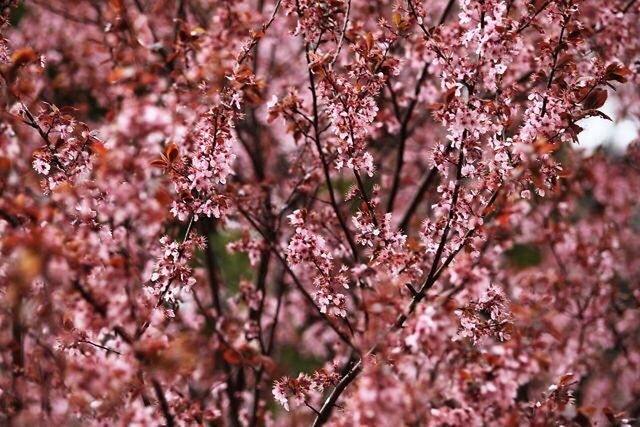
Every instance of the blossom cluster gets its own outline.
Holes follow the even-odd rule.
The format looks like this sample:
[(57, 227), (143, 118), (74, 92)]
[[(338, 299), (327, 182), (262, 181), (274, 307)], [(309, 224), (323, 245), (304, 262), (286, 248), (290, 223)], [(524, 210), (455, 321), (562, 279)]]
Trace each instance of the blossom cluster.
[(314, 391), (320, 393), (337, 382), (339, 378), (338, 374), (322, 369), (314, 372), (311, 376), (306, 374), (299, 374), (297, 378), (292, 378), (284, 377), (278, 380), (275, 385), (273, 391), (274, 398), (289, 412), (289, 399), (293, 398), (295, 403), (299, 405), (306, 402), (308, 395)]
[(180, 195), (179, 199), (173, 202), (171, 212), (183, 222), (192, 217), (196, 222), (200, 216), (219, 218), (224, 214), (227, 206), (226, 198), (219, 189), (226, 184), (228, 176), (233, 173), (231, 166), (235, 157), (232, 149), (233, 145), (233, 123), (227, 112), (222, 109), (212, 109), (204, 114), (195, 124), (193, 132), (187, 136), (185, 143), (190, 148), (188, 154), (183, 157), (180, 156), (179, 149), (175, 144), (167, 147), (166, 153), (155, 164), (161, 167), (169, 173), (175, 186), (175, 191)]
[(43, 176), (43, 187), (48, 193), (61, 184), (78, 178), (88, 173), (92, 163), (90, 158), (92, 154), (103, 152), (104, 148), (102, 143), (86, 124), (77, 121), (71, 114), (52, 105), (47, 107), (35, 117), (27, 109), (21, 112), (29, 124), (37, 130), (44, 141), (44, 145), (33, 153), (33, 169), (39, 174)]
[[(249, 427), (286, 425), (379, 426), (541, 426), (636, 425), (640, 416), (640, 238), (640, 142), (637, 125), (640, 120), (640, 2), (632, 0), (236, 0), (109, 0), (10, 0), (0, 4), (0, 425), (175, 426), (210, 425)], [(611, 141), (590, 147), (594, 123), (613, 127)]]
[(342, 287), (349, 289), (348, 279), (342, 267), (336, 274), (334, 270), (333, 257), (326, 244), (325, 240), (306, 225), (305, 210), (297, 210), (288, 216), (290, 224), (295, 227), (295, 231), (288, 244), (287, 253), (288, 262), (293, 266), (301, 264), (317, 271), (313, 281), (316, 289), (314, 296), (321, 312), (334, 316), (346, 317), (346, 299), (344, 295), (336, 290)]
[(176, 297), (179, 292), (189, 292), (197, 280), (193, 276), (193, 272), (189, 264), (195, 250), (204, 248), (206, 244), (203, 237), (199, 236), (193, 237), (182, 243), (171, 241), (168, 236), (163, 236), (160, 240), (160, 254), (150, 277), (151, 282), (154, 290), (154, 294), (159, 295), (163, 301), (175, 301)]

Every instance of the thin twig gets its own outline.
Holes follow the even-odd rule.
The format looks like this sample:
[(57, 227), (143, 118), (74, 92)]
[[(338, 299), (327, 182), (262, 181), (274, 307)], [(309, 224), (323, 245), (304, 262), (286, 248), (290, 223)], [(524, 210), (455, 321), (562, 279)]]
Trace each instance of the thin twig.
[(396, 166), (386, 211), (391, 212), (393, 211), (394, 203), (398, 190), (401, 176), (401, 172), (404, 164), (404, 155), (406, 142), (409, 135), (408, 130), (408, 126), (419, 98), (423, 84), (426, 79), (428, 69), (430, 65), (430, 62), (425, 62), (415, 87), (414, 91), (413, 98), (408, 106), (405, 114), (402, 120), (399, 135), (399, 140), (398, 152), (396, 160)]
[(316, 304), (314, 299), (304, 287), (295, 273), (289, 265), (285, 257), (281, 253), (276, 244), (268, 238), (266, 234), (244, 209), (238, 207), (239, 211), (243, 216), (263, 238), (268, 245), (270, 249), (283, 266), (294, 282), (297, 288), (314, 309), (320, 318), (324, 320), (327, 325), (338, 335), (343, 342), (353, 349), (357, 351), (354, 345), (346, 334), (337, 327), (320, 309)]
[(550, 4), (555, 0), (547, 0), (531, 17), (529, 20), (519, 27), (516, 31), (516, 33), (520, 33), (530, 26), (537, 16)]
[(408, 310), (401, 314), (396, 322), (396, 327), (401, 327), (409, 316), (415, 309), (420, 302), (425, 296), (427, 292), (435, 282), (434, 277), (444, 249), (456, 212), (462, 178), (462, 169), (464, 162), (464, 148), (462, 142), (459, 151), (458, 161), (456, 173), (456, 179), (449, 211), (446, 224), (441, 237), (439, 245), (434, 256), (433, 262), (426, 280), (413, 298), (408, 308)]
[[(407, 232), (409, 224), (418, 207), (422, 201), (427, 190), (432, 184), (434, 182), (437, 175), (437, 167), (433, 165), (425, 174), (422, 179), (418, 189), (415, 193), (411, 201), (398, 226), (398, 229)], [(452, 145), (450, 143), (445, 150), (446, 155), (451, 149)]]
[[(319, 118), (319, 113), (315, 78), (310, 68), (308, 71), (313, 109), (313, 125), (315, 136), (314, 141), (322, 164), (324, 176), (333, 209), (342, 230), (346, 237), (354, 259), (357, 263), (358, 257), (358, 252), (357, 247), (349, 229), (340, 211), (335, 195), (330, 173), (329, 166), (324, 154), (320, 141)], [(309, 53), (309, 47), (305, 44), (305, 51), (307, 64), (311, 64)]]
[(337, 59), (341, 50), (345, 35), (349, 20), (350, 13), (351, 9), (351, 0), (348, 0), (347, 5), (343, 26), (341, 31), (339, 40), (336, 51), (332, 60), (330, 63), (330, 66), (333, 66)]
[(122, 353), (116, 350), (91, 341), (90, 340), (82, 339), (84, 340), (80, 340), (77, 342), (84, 343), (85, 343), (104, 350), (108, 352), (109, 353), (114, 353), (120, 355), (122, 355)]
[(175, 424), (173, 416), (171, 413), (169, 406), (161, 386), (157, 379), (153, 378), (151, 382), (157, 397), (160, 404), (161, 409), (168, 427), (173, 427)]
[(318, 410), (317, 416), (313, 424), (313, 427), (317, 427), (322, 425), (328, 420), (335, 405), (340, 395), (357, 376), (360, 372), (362, 368), (362, 357), (353, 366), (341, 379), (324, 403), (319, 412)]
[[(553, 61), (551, 71), (547, 83), (546, 87), (547, 91), (551, 88), (553, 81), (557, 68), (557, 62), (562, 45), (563, 37), (571, 15), (567, 15), (562, 26), (558, 42), (553, 54)], [(541, 117), (545, 116), (547, 106), (548, 98), (546, 93), (543, 99)]]
[[(240, 65), (245, 61), (251, 51), (259, 41), (262, 37), (252, 37), (251, 41), (242, 54), (238, 59), (237, 64)], [(263, 24), (261, 29), (262, 33), (266, 33), (267, 29), (271, 26), (275, 19), (281, 4), (282, 0), (278, 0), (275, 5), (274, 9), (271, 16), (267, 22)]]

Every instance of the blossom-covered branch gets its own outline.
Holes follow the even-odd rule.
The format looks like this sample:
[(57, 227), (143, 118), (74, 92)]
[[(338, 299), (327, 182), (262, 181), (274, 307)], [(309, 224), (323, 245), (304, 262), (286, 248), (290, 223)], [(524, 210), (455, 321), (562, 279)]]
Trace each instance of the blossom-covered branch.
[[(237, 0), (0, 1), (0, 370), (0, 425), (177, 426), (210, 425), (253, 427), (278, 425), (393, 426), (636, 425), (639, 419), (640, 229), (640, 102), (640, 3), (633, 0)], [(612, 144), (589, 146), (596, 125), (610, 122)]]

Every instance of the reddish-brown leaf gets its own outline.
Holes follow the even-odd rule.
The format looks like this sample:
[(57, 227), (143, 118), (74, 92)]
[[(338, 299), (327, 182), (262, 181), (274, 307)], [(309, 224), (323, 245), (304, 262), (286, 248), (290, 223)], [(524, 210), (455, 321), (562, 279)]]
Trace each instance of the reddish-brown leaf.
[(598, 109), (604, 105), (608, 97), (608, 93), (606, 89), (595, 89), (587, 96), (583, 102), (584, 109)]
[(177, 159), (179, 155), (179, 151), (178, 146), (174, 143), (169, 143), (165, 150), (165, 156), (168, 160), (171, 164), (172, 163)]
[(627, 82), (628, 78), (631, 74), (630, 69), (625, 66), (621, 64), (611, 64), (606, 67), (605, 73), (605, 79), (608, 81), (616, 81), (622, 83)]

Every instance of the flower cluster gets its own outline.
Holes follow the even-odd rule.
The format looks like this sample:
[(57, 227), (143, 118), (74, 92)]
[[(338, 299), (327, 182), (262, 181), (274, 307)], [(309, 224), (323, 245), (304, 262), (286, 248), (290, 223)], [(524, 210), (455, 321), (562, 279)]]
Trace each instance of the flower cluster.
[(495, 338), (500, 341), (510, 340), (511, 335), (511, 331), (513, 320), (508, 305), (508, 301), (500, 289), (492, 285), (483, 296), (476, 301), (472, 301), (460, 309), (456, 310), (456, 314), (460, 322), (460, 329), (457, 336), (459, 338), (469, 338), (476, 344), (481, 337), (487, 336)]
[(290, 224), (295, 227), (295, 231), (289, 242), (287, 249), (287, 259), (292, 266), (303, 265), (316, 271), (313, 281), (316, 288), (314, 298), (320, 308), (321, 312), (334, 316), (346, 317), (346, 301), (345, 296), (335, 290), (341, 288), (349, 288), (348, 280), (342, 267), (336, 274), (334, 270), (334, 262), (332, 254), (327, 248), (325, 239), (308, 226), (308, 221), (305, 210), (297, 210), (288, 216)]
[(72, 181), (89, 173), (91, 166), (91, 156), (95, 153), (103, 153), (105, 149), (102, 143), (86, 124), (78, 121), (71, 115), (71, 111), (66, 111), (51, 104), (35, 117), (27, 110), (23, 110), (22, 114), (30, 125), (36, 128), (44, 141), (44, 145), (33, 153), (33, 167), (36, 172), (43, 176), (43, 188), (47, 191), (52, 191), (62, 183)]
[(357, 242), (372, 249), (369, 265), (380, 272), (387, 272), (393, 276), (396, 276), (402, 273), (406, 273), (413, 278), (419, 277), (422, 271), (415, 259), (407, 249), (407, 236), (394, 229), (392, 225), (392, 214), (387, 213), (379, 224), (374, 224), (370, 215), (367, 215), (362, 212), (358, 212), (353, 218), (354, 227), (357, 231), (356, 238)]
[(288, 411), (290, 411), (289, 402), (292, 397), (296, 405), (306, 403), (309, 398), (309, 395), (313, 392), (321, 393), (330, 386), (335, 385), (340, 376), (336, 373), (322, 369), (314, 372), (311, 376), (303, 373), (299, 374), (297, 378), (283, 377), (276, 381), (273, 390), (274, 399), (279, 403)]
[(225, 213), (228, 203), (220, 188), (226, 184), (228, 176), (233, 173), (232, 164), (235, 158), (233, 151), (234, 138), (233, 133), (233, 123), (229, 113), (222, 108), (213, 108), (201, 116), (196, 123), (193, 132), (186, 136), (185, 145), (189, 149), (182, 158), (175, 147), (175, 155), (168, 153), (166, 160), (162, 166), (170, 172), (176, 191), (179, 195), (179, 199), (174, 202), (171, 209), (173, 214), (182, 221), (192, 218), (196, 221), (201, 217), (210, 217), (219, 218)]
[[(632, 0), (341, 0), (17, 1), (0, 1), (0, 380), (0, 425), (167, 426), (198, 425), (258, 426), (267, 425), (404, 426), (633, 425), (639, 413), (640, 315), (640, 142), (637, 125), (640, 114), (640, 2)], [(612, 131), (606, 143), (594, 147), (594, 123)]]
[(375, 98), (383, 87), (388, 75), (397, 74), (397, 60), (387, 57), (387, 52), (391, 46), (391, 40), (383, 38), (377, 43), (372, 34), (368, 34), (353, 48), (357, 53), (358, 62), (347, 68), (347, 74), (343, 77), (328, 66), (334, 56), (330, 53), (322, 56), (316, 56), (309, 66), (312, 72), (319, 76), (319, 94), (326, 107), (328, 117), (337, 138), (336, 146), (331, 149), (336, 152), (336, 165), (339, 170), (345, 166), (373, 177), (374, 170), (373, 157), (366, 150), (366, 140), (371, 125), (376, 117), (378, 110)]
[(168, 236), (163, 236), (160, 240), (160, 254), (154, 266), (150, 279), (152, 286), (154, 295), (158, 295), (161, 301), (174, 302), (178, 297), (181, 292), (189, 292), (197, 280), (193, 277), (193, 272), (189, 264), (193, 256), (194, 250), (204, 248), (206, 243), (203, 237), (199, 236), (193, 236), (181, 243), (175, 241), (171, 241)]

